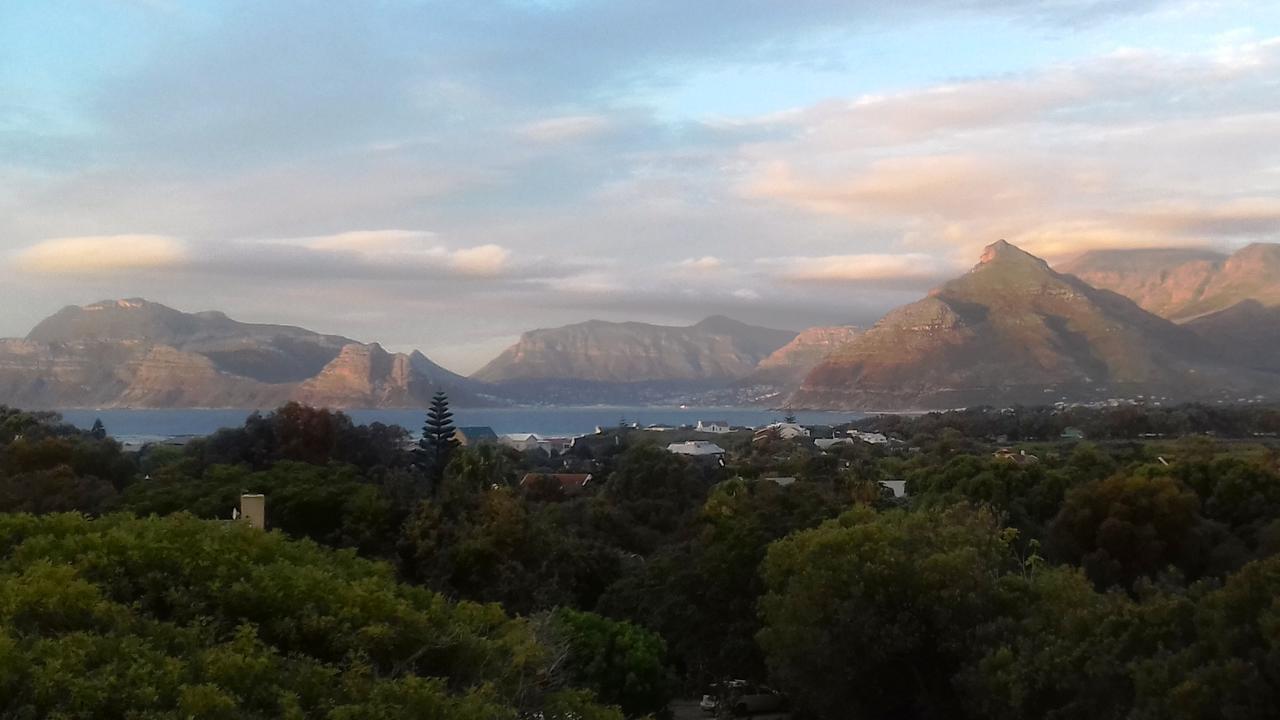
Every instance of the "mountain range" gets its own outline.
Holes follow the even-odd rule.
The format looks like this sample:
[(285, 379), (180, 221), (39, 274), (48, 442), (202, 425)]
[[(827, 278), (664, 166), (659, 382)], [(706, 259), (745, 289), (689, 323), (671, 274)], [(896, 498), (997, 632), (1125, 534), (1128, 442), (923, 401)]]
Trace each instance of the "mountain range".
[(1207, 397), (1223, 392), (1252, 394), (1268, 388), (1269, 378), (1226, 360), (1202, 335), (1147, 311), (1121, 294), (1093, 287), (1077, 277), (1055, 271), (1047, 263), (1001, 240), (987, 247), (978, 264), (970, 272), (935, 289), (926, 298), (893, 311), (857, 339), (827, 357), (805, 377), (789, 404), (800, 407), (852, 407), (879, 409), (952, 407), (986, 403), (1025, 403), (1153, 394), (1181, 398)]
[(1280, 245), (1255, 243), (1231, 255), (1198, 250), (1114, 250), (1089, 252), (1058, 269), (1002, 240), (987, 247), (976, 267), (913, 303), (900, 307), (866, 330), (850, 325), (810, 328), (798, 333), (755, 326), (717, 315), (687, 327), (597, 320), (529, 332), (469, 378), (437, 365), (420, 352), (392, 353), (378, 345), (290, 326), (238, 322), (217, 311), (186, 313), (138, 297), (65, 308), (37, 324), (24, 339), (0, 339), (0, 403), (37, 408), (104, 407), (271, 407), (290, 400), (343, 408), (422, 407), (436, 390), (445, 390), (458, 405), (536, 404), (765, 403), (797, 408), (920, 409), (1145, 395), (1185, 400), (1266, 396), (1280, 386)]
[(138, 297), (64, 308), (37, 325), (24, 339), (0, 339), (0, 402), (27, 407), (273, 407), (291, 399), (338, 407), (421, 407), (437, 389), (443, 389), (463, 403), (488, 403), (472, 381), (442, 368), (419, 353), (389, 353), (380, 346), (290, 326), (238, 322), (219, 312), (185, 313)]
[(1230, 255), (1202, 250), (1176, 249), (1101, 250), (1088, 252), (1061, 267), (1062, 271), (1076, 276), (1095, 287), (1114, 291), (1130, 298), (1148, 311), (1179, 323), (1229, 308), (1251, 299), (1265, 306), (1280, 306), (1280, 244), (1255, 242)]

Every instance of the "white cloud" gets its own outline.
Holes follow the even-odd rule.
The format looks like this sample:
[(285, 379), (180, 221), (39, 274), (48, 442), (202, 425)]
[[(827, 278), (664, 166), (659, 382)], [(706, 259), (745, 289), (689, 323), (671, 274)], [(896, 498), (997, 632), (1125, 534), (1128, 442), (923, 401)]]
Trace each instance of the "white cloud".
[(45, 240), (16, 252), (14, 259), (18, 267), (28, 272), (52, 274), (101, 274), (129, 270), (169, 268), (180, 264), (188, 258), (185, 246), (175, 238), (159, 235), (132, 234), (124, 235), (69, 237)]

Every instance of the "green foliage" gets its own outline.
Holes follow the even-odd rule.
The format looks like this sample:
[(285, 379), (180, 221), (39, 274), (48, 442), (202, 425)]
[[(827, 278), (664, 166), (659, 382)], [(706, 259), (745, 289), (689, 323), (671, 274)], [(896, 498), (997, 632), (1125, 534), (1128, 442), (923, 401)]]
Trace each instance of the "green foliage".
[(754, 637), (761, 628), (756, 603), (765, 590), (758, 570), (770, 543), (794, 531), (812, 527), (837, 514), (841, 505), (830, 491), (814, 484), (798, 483), (783, 488), (772, 482), (735, 480), (719, 484), (709, 496), (695, 526), (696, 534), (688, 541), (666, 547), (614, 584), (600, 601), (600, 610), (610, 616), (630, 618), (660, 632), (667, 641), (673, 658), (691, 685), (698, 686), (728, 677), (764, 680), (765, 666)]
[(1087, 483), (1069, 492), (1049, 531), (1050, 547), (1057, 558), (1083, 567), (1092, 581), (1101, 589), (1116, 586), (1130, 588), (1140, 577), (1154, 577), (1169, 568), (1174, 568), (1194, 580), (1206, 571), (1213, 541), (1212, 530), (1199, 514), (1200, 504), (1195, 493), (1175, 479), (1157, 475), (1119, 475)]
[(630, 623), (613, 621), (594, 614), (563, 608), (551, 613), (547, 621), (551, 647), (563, 648), (564, 657), (560, 669), (567, 677), (569, 684), (591, 690), (601, 701), (618, 706), (629, 717), (665, 710), (671, 698), (671, 685), (664, 662), (665, 645), (659, 636)]
[(629, 449), (619, 458), (606, 486), (606, 495), (615, 511), (615, 523), (626, 533), (618, 537), (619, 543), (628, 550), (641, 553), (652, 552), (669, 535), (688, 523), (695, 515), (706, 495), (709, 484), (688, 460), (651, 445), (638, 445)]
[(242, 493), (262, 493), (268, 497), (268, 525), (296, 537), (306, 537), (334, 547), (354, 547), (374, 556), (392, 553), (406, 511), (397, 507), (386, 487), (369, 483), (351, 466), (317, 466), (299, 462), (282, 461), (256, 473), (239, 466), (210, 466), (200, 478), (160, 475), (150, 480), (140, 481), (128, 488), (117, 504), (118, 508), (142, 515), (190, 512), (200, 517), (229, 519)]
[[(497, 488), (465, 496), (446, 494), (447, 500), (424, 501), (404, 526), (399, 545), (402, 569), (408, 577), (450, 595), (476, 600), (500, 602), (511, 611), (527, 613), (563, 604), (591, 608), (599, 594), (618, 575), (620, 564), (617, 551), (576, 535), (558, 523), (558, 517), (551, 508), (529, 507), (511, 488)], [(447, 479), (446, 488), (454, 486)]]
[(344, 413), (314, 408), (291, 402), (264, 416), (256, 412), (247, 417), (242, 427), (222, 430), (187, 446), (187, 453), (201, 469), (218, 464), (241, 464), (263, 470), (278, 461), (287, 460), (322, 465), (334, 462), (353, 465), (362, 469), (405, 467), (409, 464), (409, 454), (403, 449), (407, 434), (402, 428), (376, 423), (357, 425)]
[(6, 717), (451, 718), (512, 718), (542, 706), (536, 679), (545, 674), (549, 657), (526, 622), (508, 619), (496, 606), (450, 604), (428, 591), (396, 584), (386, 567), (238, 524), (203, 521), (185, 515), (143, 520), (111, 515), (94, 521), (72, 515), (0, 516), (0, 715)]
[(956, 717), (960, 705), (951, 681), (970, 651), (978, 627), (992, 619), (999, 576), (1013, 565), (1009, 534), (1001, 531), (992, 514), (959, 507), (943, 511), (877, 513), (867, 508), (858, 508), (813, 530), (798, 533), (772, 545), (762, 568), (768, 591), (760, 603), (765, 625), (758, 636), (774, 680), (792, 693), (796, 703), (821, 718), (874, 717)]
[(1188, 597), (1148, 591), (1136, 600), (1121, 592), (1099, 594), (1080, 570), (1060, 568), (1044, 568), (1003, 578), (999, 588), (997, 616), (980, 630), (971, 659), (957, 677), (969, 716), (1033, 720), (1048, 718), (1088, 720), (1129, 717), (1136, 698), (1135, 676), (1141, 663), (1181, 644), (1194, 607)]

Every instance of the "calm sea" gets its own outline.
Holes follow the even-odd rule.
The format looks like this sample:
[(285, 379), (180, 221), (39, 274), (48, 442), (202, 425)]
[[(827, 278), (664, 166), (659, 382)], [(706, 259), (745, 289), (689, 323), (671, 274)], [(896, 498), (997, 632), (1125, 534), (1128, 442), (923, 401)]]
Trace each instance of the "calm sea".
[[(776, 411), (747, 408), (609, 407), (590, 407), (454, 408), (454, 423), (459, 426), (489, 426), (499, 434), (524, 432), (555, 436), (569, 436), (590, 433), (598, 426), (617, 426), (620, 422), (670, 425), (695, 424), (699, 420), (724, 420), (735, 426), (762, 426), (782, 419), (782, 414)], [(122, 440), (157, 438), (209, 434), (223, 427), (240, 426), (251, 410), (205, 409), (168, 409), (162, 410), (116, 409), (88, 410), (76, 409), (60, 411), (65, 420), (87, 430), (97, 419), (101, 419), (110, 435)], [(414, 432), (419, 430), (425, 419), (425, 410), (347, 410), (348, 414), (358, 423), (380, 422), (400, 425)], [(855, 412), (801, 412), (795, 413), (799, 422), (806, 424), (839, 424), (864, 416)]]

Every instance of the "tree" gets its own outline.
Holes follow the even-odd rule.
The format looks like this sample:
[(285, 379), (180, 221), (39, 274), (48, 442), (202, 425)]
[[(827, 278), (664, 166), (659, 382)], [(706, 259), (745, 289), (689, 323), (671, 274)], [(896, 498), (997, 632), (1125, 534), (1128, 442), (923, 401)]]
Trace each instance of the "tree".
[(1071, 490), (1049, 528), (1049, 550), (1058, 559), (1082, 566), (1099, 590), (1117, 586), (1129, 589), (1139, 577), (1153, 577), (1173, 566), (1191, 580), (1203, 575), (1207, 565), (1213, 528), (1200, 517), (1200, 501), (1196, 494), (1176, 479), (1162, 476), (1119, 475), (1087, 483)]
[(359, 718), (448, 718), (460, 720), (514, 720), (520, 717), (622, 719), (580, 692), (543, 689), (541, 682), (553, 669), (554, 653), (539, 641), (530, 622), (509, 618), (498, 607), (449, 602), (433, 592), (396, 583), (388, 567), (236, 523), (201, 521), (187, 515), (143, 519), (118, 514), (91, 520), (75, 515), (1, 515), (0, 520), (0, 717), (278, 718), (352, 720)]
[(90, 431), (90, 436), (97, 440), (104, 440), (107, 436), (107, 432), (100, 418), (96, 418)]
[(599, 610), (612, 617), (623, 617), (659, 632), (667, 643), (673, 662), (683, 675), (686, 686), (697, 686), (729, 677), (765, 681), (765, 665), (754, 637), (761, 627), (756, 603), (765, 589), (758, 570), (770, 543), (797, 530), (808, 529), (837, 514), (841, 504), (828, 488), (812, 483), (797, 483), (784, 487), (768, 481), (731, 480), (715, 486), (694, 526), (697, 535), (687, 542), (665, 547), (613, 585), (600, 600)]
[(661, 637), (631, 623), (610, 620), (595, 614), (561, 607), (546, 618), (546, 644), (563, 649), (564, 660), (561, 666), (570, 684), (594, 691), (600, 701), (617, 705), (629, 718), (665, 710), (671, 698), (670, 678), (663, 661), (666, 649)]
[(432, 493), (436, 492), (437, 487), (444, 477), (444, 472), (454, 451), (460, 445), (456, 438), (447, 396), (443, 391), (437, 391), (431, 401), (419, 446), (428, 464), (428, 472), (433, 484)]
[(1009, 548), (1010, 534), (1000, 528), (991, 512), (960, 507), (943, 511), (883, 512), (860, 507), (815, 529), (795, 534), (770, 546), (762, 570), (767, 591), (760, 603), (764, 626), (758, 636), (773, 679), (812, 715), (828, 720), (851, 718), (953, 718), (961, 715), (953, 680), (969, 653), (978, 629), (991, 619), (998, 577), (1016, 561)]

